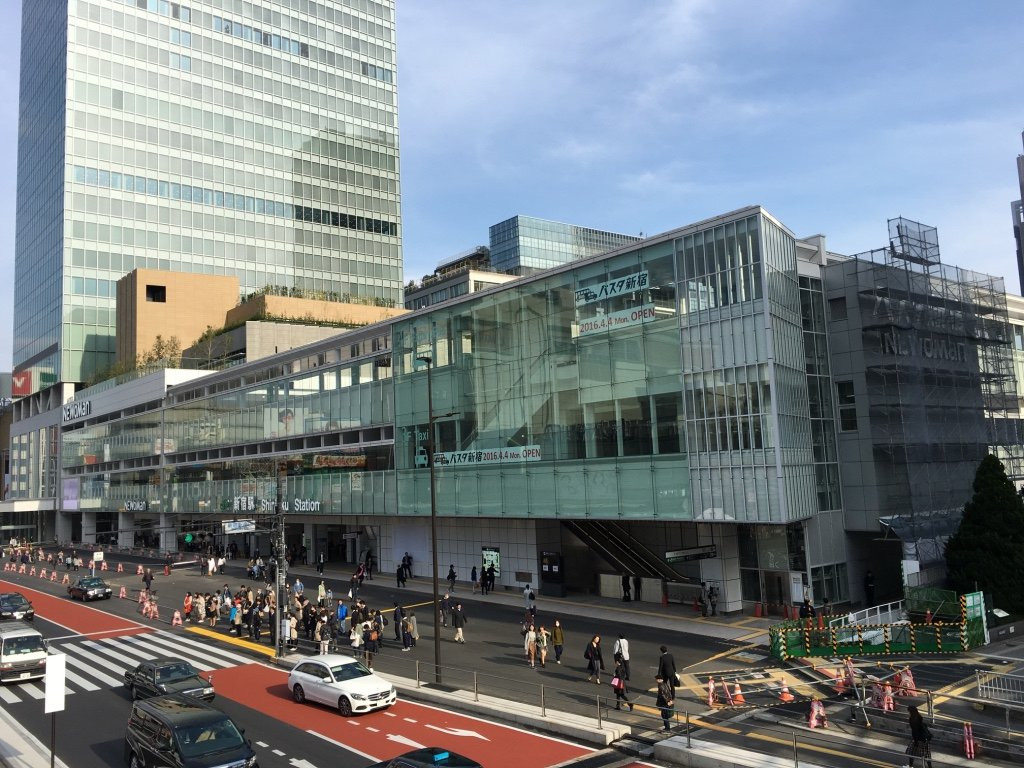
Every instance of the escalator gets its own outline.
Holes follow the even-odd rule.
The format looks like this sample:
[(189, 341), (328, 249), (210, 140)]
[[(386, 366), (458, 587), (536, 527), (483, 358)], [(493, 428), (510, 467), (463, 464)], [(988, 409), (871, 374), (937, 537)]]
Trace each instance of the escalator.
[(609, 564), (617, 572), (640, 576), (646, 578), (656, 578), (671, 582), (692, 582), (692, 579), (679, 572), (630, 534), (626, 528), (616, 521), (608, 520), (565, 520), (561, 523)]

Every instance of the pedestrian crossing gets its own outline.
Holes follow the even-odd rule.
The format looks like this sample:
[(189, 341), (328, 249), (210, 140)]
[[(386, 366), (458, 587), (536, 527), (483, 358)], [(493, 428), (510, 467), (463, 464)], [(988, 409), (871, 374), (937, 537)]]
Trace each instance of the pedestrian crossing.
[[(92, 640), (84, 637), (50, 642), (50, 651), (66, 653), (66, 695), (124, 688), (124, 672), (135, 667), (139, 662), (161, 657), (172, 657), (184, 659), (203, 672), (252, 663), (252, 659), (225, 649), (209, 646), (181, 634), (158, 630), (153, 632)], [(0, 701), (7, 706), (45, 698), (43, 680), (0, 685)]]

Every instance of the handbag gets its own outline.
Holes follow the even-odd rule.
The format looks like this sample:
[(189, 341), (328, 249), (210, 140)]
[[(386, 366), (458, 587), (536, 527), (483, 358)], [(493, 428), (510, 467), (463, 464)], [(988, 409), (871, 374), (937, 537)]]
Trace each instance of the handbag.
[(622, 687), (622, 680), (617, 676), (612, 678), (611, 683), (611, 687), (614, 689), (618, 689)]

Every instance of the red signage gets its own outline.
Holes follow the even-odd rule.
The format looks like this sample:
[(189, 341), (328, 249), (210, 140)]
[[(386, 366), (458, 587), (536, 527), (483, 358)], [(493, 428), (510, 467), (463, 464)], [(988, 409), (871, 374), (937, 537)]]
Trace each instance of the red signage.
[(12, 374), (12, 397), (19, 397), (27, 396), (32, 394), (32, 376), (31, 371), (25, 371), (17, 372), (17, 371)]

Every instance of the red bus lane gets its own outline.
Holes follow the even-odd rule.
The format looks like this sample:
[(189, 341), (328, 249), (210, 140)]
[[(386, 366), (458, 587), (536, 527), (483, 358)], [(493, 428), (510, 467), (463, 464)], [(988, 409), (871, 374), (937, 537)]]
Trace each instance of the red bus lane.
[(386, 760), (420, 746), (441, 746), (464, 755), (491, 768), (514, 768), (551, 766), (591, 753), (591, 749), (557, 739), (420, 704), (400, 700), (386, 711), (344, 718), (337, 711), (318, 704), (299, 704), (294, 702), (287, 687), (287, 673), (257, 663), (219, 670), (216, 675), (217, 693), (304, 731), (312, 732), (376, 760)]
[(151, 628), (136, 622), (116, 616), (88, 605), (77, 603), (68, 598), (51, 595), (17, 583), (0, 580), (0, 592), (14, 591), (21, 592), (33, 605), (37, 616), (77, 634), (87, 635), (91, 638), (149, 632)]

